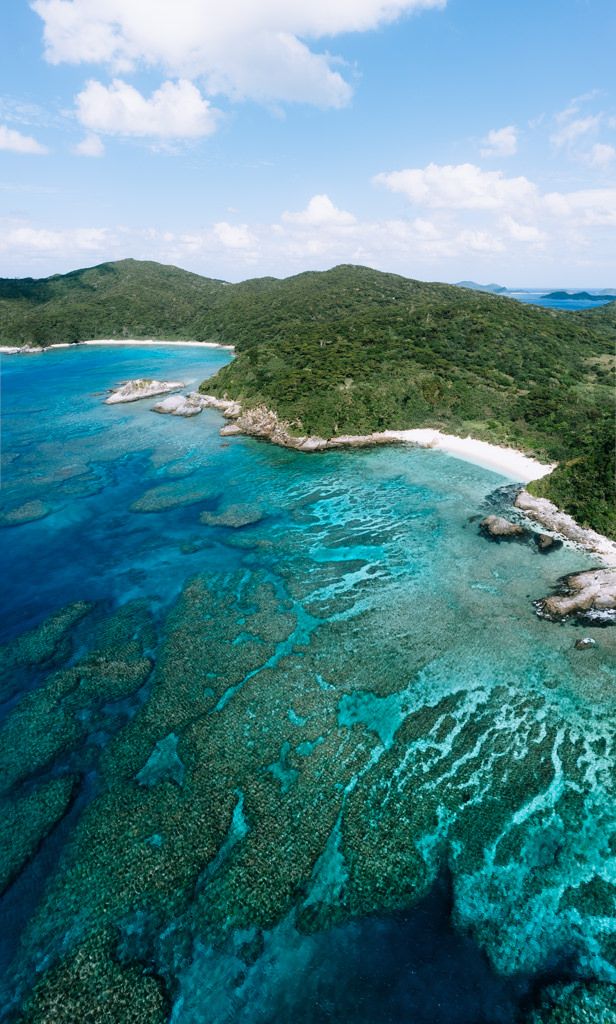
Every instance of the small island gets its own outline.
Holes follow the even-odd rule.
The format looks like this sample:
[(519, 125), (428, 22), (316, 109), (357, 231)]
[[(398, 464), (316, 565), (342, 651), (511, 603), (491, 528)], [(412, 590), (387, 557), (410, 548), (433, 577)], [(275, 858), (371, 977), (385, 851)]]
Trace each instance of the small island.
[(560, 291), (556, 291), (540, 296), (545, 299), (564, 301), (570, 300), (573, 301), (603, 301), (616, 299), (616, 295), (606, 294), (592, 294), (586, 291), (576, 292)]

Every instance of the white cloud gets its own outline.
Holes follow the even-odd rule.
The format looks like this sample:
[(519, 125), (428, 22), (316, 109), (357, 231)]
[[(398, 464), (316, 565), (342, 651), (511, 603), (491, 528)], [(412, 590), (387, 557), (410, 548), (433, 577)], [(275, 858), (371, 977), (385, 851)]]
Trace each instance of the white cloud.
[(417, 217), (361, 220), (348, 211), (339, 210), (324, 196), (314, 196), (300, 214), (285, 212), (272, 223), (234, 223), (222, 221), (189, 233), (158, 229), (94, 228), (55, 230), (36, 224), (10, 223), (0, 228), (0, 255), (12, 270), (51, 272), (130, 256), (179, 265), (212, 276), (235, 280), (270, 273), (284, 276), (309, 269), (324, 269), (339, 263), (361, 263), (421, 279), (452, 280), (484, 274), (499, 275), (505, 284), (532, 282), (548, 273), (557, 284), (562, 275), (563, 253), (571, 266), (584, 266), (593, 261), (602, 266), (607, 285), (613, 258), (613, 232), (616, 225), (616, 189), (593, 189), (567, 193), (535, 194), (535, 203), (522, 215), (513, 200), (510, 209), (434, 209)]
[(616, 157), (616, 148), (612, 145), (596, 143), (592, 148), (588, 157), (589, 162), (594, 166), (601, 167), (607, 167)]
[(46, 58), (52, 63), (103, 63), (117, 73), (140, 66), (161, 67), (168, 75), (192, 78), (202, 76), (209, 94), (222, 93), (235, 99), (252, 98), (260, 101), (293, 100), (335, 107), (348, 103), (352, 90), (340, 73), (331, 67), (335, 62), (328, 53), (315, 53), (306, 42), (341, 33), (370, 30), (415, 10), (444, 7), (447, 0), (294, 0), (228, 0), (221, 4), (192, 0), (37, 0), (31, 5), (45, 23)]
[(48, 152), (47, 148), (38, 142), (31, 136), (26, 136), (15, 130), (9, 128), (5, 125), (0, 125), (0, 150), (7, 150), (24, 154), (43, 154)]
[(559, 219), (565, 218), (571, 222), (572, 226), (585, 227), (595, 226), (602, 227), (616, 227), (616, 188), (605, 188), (601, 189), (589, 189), (568, 193), (548, 193), (544, 198), (545, 207), (548, 212)]
[(104, 155), (105, 148), (99, 136), (94, 134), (90, 134), (75, 146), (73, 151), (79, 155), (98, 158)]
[(517, 151), (518, 130), (515, 126), (511, 125), (498, 130), (491, 130), (486, 138), (482, 140), (486, 148), (481, 149), (480, 153), (482, 157), (505, 157), (514, 155)]
[(561, 123), (568, 120), (580, 111), (580, 105), (593, 99), (599, 94), (599, 90), (595, 89), (572, 99), (567, 107), (555, 115), (557, 122)]
[[(431, 209), (435, 213), (429, 222), (435, 230), (424, 236), (415, 230), (413, 241), (414, 252), (423, 251), (426, 259), (452, 260), (464, 255), (502, 252), (512, 263), (518, 254), (547, 261), (562, 262), (563, 254), (583, 251), (596, 253), (596, 258), (605, 260), (613, 248), (613, 230), (616, 225), (616, 188), (597, 188), (542, 194), (534, 183), (525, 178), (504, 178), (501, 172), (484, 172), (471, 164), (457, 167), (430, 165), (424, 169), (413, 169), (377, 175), (372, 182), (403, 194), (417, 210)], [(599, 157), (607, 160), (613, 154), (600, 152)], [(417, 217), (413, 225), (421, 223)]]
[(61, 255), (66, 252), (75, 253), (100, 253), (108, 240), (109, 232), (103, 228), (85, 228), (61, 230), (54, 230), (35, 228), (28, 226), (17, 226), (5, 231), (0, 231), (0, 250), (18, 255), (22, 253), (51, 253)]
[(357, 223), (354, 214), (336, 208), (327, 195), (323, 194), (313, 196), (305, 210), (298, 212), (291, 212), (287, 211), (282, 214), (281, 220), (286, 223), (309, 227), (326, 226), (346, 226)]
[(591, 116), (574, 120), (564, 125), (550, 136), (550, 141), (559, 148), (566, 145), (570, 146), (581, 137), (586, 135), (590, 132), (596, 131), (603, 115), (599, 115)]
[(232, 225), (226, 222), (220, 222), (214, 225), (213, 232), (225, 248), (240, 250), (249, 250), (253, 249), (257, 243), (257, 239), (255, 235), (251, 233), (246, 224), (238, 225)]
[(372, 179), (374, 183), (404, 195), (415, 204), (438, 208), (488, 210), (508, 209), (512, 204), (527, 205), (535, 200), (537, 187), (525, 177), (504, 178), (501, 171), (484, 172), (477, 166), (470, 164), (440, 166), (432, 163), (424, 169), (411, 169), (379, 174)]
[(508, 213), (501, 219), (500, 223), (512, 239), (520, 242), (541, 244), (546, 240), (546, 235), (536, 225), (530, 224), (523, 224)]
[(415, 205), (448, 211), (452, 210), (481, 211), (486, 215), (501, 213), (501, 222), (514, 237), (531, 241), (538, 239), (530, 223), (532, 218), (536, 221), (546, 217), (571, 218), (578, 224), (595, 225), (616, 223), (616, 188), (595, 188), (566, 193), (555, 192), (541, 195), (536, 185), (524, 177), (504, 178), (501, 172), (485, 172), (473, 165), (466, 164), (455, 167), (431, 164), (424, 169), (413, 169), (379, 174), (372, 179), (373, 183), (404, 194)]
[(165, 138), (193, 138), (211, 134), (215, 129), (219, 112), (203, 99), (199, 91), (191, 82), (184, 80), (174, 83), (168, 80), (147, 99), (132, 86), (116, 78), (108, 88), (95, 81), (89, 81), (84, 89), (76, 98), (78, 120), (87, 128), (94, 132), (138, 136), (149, 136)]

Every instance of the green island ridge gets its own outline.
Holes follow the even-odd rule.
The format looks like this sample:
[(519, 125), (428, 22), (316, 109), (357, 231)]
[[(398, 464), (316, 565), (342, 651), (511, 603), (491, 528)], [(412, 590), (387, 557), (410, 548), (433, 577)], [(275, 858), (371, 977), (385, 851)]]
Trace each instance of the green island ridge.
[(0, 279), (0, 345), (38, 347), (96, 339), (193, 339), (235, 346), (236, 358), (200, 388), (211, 394), (236, 400), (246, 409), (265, 405), (299, 432), (325, 437), (427, 427), (521, 449), (560, 466), (551, 474), (528, 486), (531, 493), (549, 498), (583, 525), (616, 538), (616, 493), (614, 479), (614, 407), (616, 303), (574, 313), (534, 306), (508, 297), (447, 284), (421, 282), (359, 266), (343, 265), (324, 272), (307, 272), (282, 280), (266, 277), (230, 284), (151, 262), (126, 260), (44, 279)]
[(561, 300), (603, 301), (607, 299), (616, 299), (616, 295), (605, 293), (590, 293), (586, 291), (575, 292), (561, 291), (549, 292), (541, 297), (543, 298)]

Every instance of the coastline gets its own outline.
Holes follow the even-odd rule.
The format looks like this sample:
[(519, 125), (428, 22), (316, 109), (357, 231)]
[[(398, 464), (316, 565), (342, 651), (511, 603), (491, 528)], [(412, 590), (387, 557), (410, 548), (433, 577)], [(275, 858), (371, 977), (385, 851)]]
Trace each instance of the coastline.
[(173, 340), (165, 341), (149, 339), (126, 339), (122, 340), (114, 339), (93, 339), (71, 343), (58, 343), (47, 346), (0, 346), (0, 353), (11, 354), (29, 353), (30, 354), (47, 352), (52, 349), (69, 348), (78, 348), (85, 345), (128, 346), (152, 345), (161, 346), (190, 346), (202, 348), (214, 348), (234, 351), (235, 346), (211, 342), (206, 342)]
[[(295, 437), (290, 431), (290, 423), (279, 420), (276, 413), (263, 407), (244, 411), (235, 401), (199, 394), (202, 406), (217, 408), (230, 422), (219, 431), (222, 437), (241, 433), (266, 439), (276, 444), (307, 452), (346, 447), (359, 447), (391, 443), (410, 443), (419, 447), (438, 449), (465, 461), (481, 466), (523, 484), (547, 476), (558, 463), (545, 464), (517, 449), (508, 448), (472, 438), (446, 434), (435, 428), (414, 428), (406, 430), (388, 430), (365, 435), (342, 435), (327, 439), (315, 435)], [(537, 499), (524, 491), (519, 496), (526, 504), (516, 502), (516, 506), (539, 525), (570, 543), (596, 555), (608, 566), (616, 566), (616, 543), (595, 531), (584, 529), (572, 518), (545, 499)], [(233, 352), (236, 346), (191, 340), (117, 339), (89, 339), (82, 342), (53, 344), (45, 347), (20, 347), (0, 346), (0, 354), (40, 353), (53, 349), (87, 346), (184, 346), (219, 349)]]
[(526, 483), (549, 474), (555, 467), (557, 463), (545, 464), (521, 451), (496, 445), (469, 437), (464, 438), (446, 434), (435, 428), (415, 428), (406, 430), (374, 432), (368, 435), (341, 435), (326, 439), (315, 435), (307, 436), (294, 436), (290, 431), (290, 423), (279, 420), (275, 412), (264, 407), (243, 411), (237, 402), (208, 395), (200, 395), (203, 404), (217, 409), (233, 422), (221, 429), (221, 436), (229, 436), (241, 433), (266, 438), (282, 446), (310, 452), (342, 447), (356, 447), (390, 443), (410, 443), (422, 447), (442, 450), (459, 458), (495, 471), (518, 482)]
[[(466, 437), (444, 434), (436, 428), (419, 428), (397, 431), (386, 431), (365, 435), (343, 435), (329, 439), (313, 436), (294, 437), (289, 431), (290, 423), (279, 420), (276, 413), (264, 407), (243, 411), (236, 401), (201, 394), (202, 405), (218, 409), (230, 422), (219, 431), (222, 437), (244, 434), (264, 438), (282, 446), (308, 452), (391, 443), (410, 443), (419, 447), (440, 449), (456, 457), (491, 470), (522, 484), (526, 484), (549, 474), (558, 463), (545, 464), (521, 451)], [(603, 535), (582, 527), (570, 516), (563, 512), (546, 499), (538, 499), (523, 490), (516, 500), (516, 508), (545, 530), (570, 544), (598, 557), (607, 566), (616, 566), (616, 543)]]
[(616, 542), (592, 529), (581, 527), (572, 516), (562, 511), (548, 499), (535, 496), (523, 489), (516, 497), (515, 507), (526, 515), (533, 523), (537, 523), (549, 532), (557, 535), (577, 547), (581, 547), (586, 551), (598, 556), (607, 567), (616, 567)]

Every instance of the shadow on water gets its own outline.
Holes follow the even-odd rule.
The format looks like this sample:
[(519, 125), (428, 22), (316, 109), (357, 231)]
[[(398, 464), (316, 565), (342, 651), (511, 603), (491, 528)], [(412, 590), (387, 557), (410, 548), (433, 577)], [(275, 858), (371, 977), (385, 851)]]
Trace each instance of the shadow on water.
[(398, 910), (389, 915), (374, 915), (308, 935), (297, 930), (295, 914), (248, 945), (252, 955), (236, 947), (198, 952), (182, 978), (167, 980), (175, 1006), (170, 1019), (176, 1024), (315, 1024), (516, 1024), (525, 1020), (547, 985), (578, 979), (575, 952), (558, 954), (536, 974), (500, 975), (494, 971), (485, 955), (472, 938), (455, 930), (452, 920), (453, 902), (451, 877), (444, 869), (428, 896), (413, 908)]
[(290, 1018), (275, 1011), (263, 1018), (264, 1024), (281, 1024), (286, 1019), (293, 1019), (296, 1024), (317, 1024), (321, 1021), (334, 1020), (339, 1024), (466, 1024), (507, 1024), (521, 1019), (530, 1008), (541, 988), (558, 980), (568, 980), (572, 977), (571, 960), (559, 957), (538, 976), (518, 975), (507, 977), (495, 973), (485, 955), (472, 939), (456, 931), (452, 923), (452, 890), (449, 872), (443, 871), (428, 897), (415, 908), (397, 911), (389, 917), (371, 917), (336, 928), (317, 937), (317, 956), (308, 975), (297, 987), (297, 1001)]

